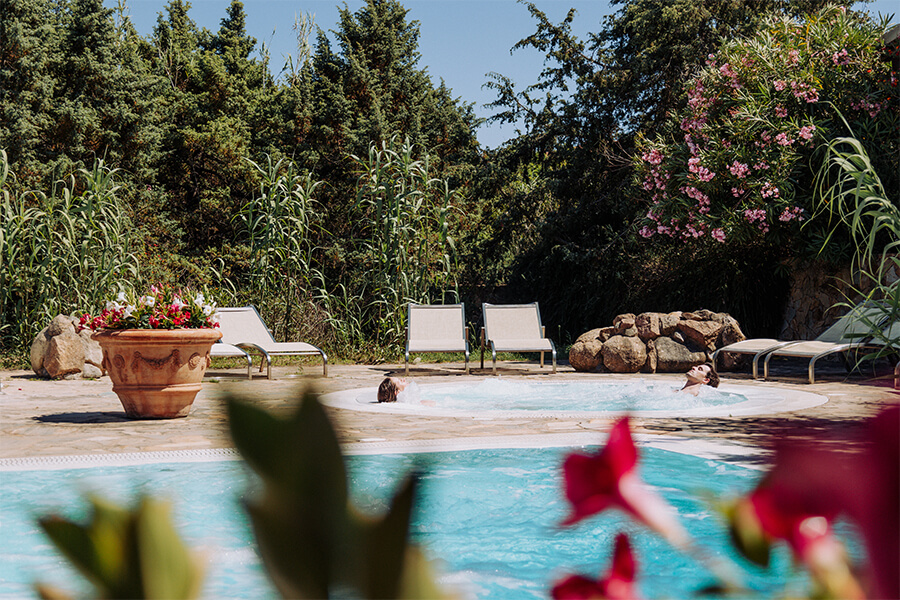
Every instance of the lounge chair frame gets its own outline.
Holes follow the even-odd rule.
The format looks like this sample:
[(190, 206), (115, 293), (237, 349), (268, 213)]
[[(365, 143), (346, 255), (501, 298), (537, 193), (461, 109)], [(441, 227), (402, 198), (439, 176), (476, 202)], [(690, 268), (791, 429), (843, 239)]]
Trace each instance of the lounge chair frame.
[(409, 303), (407, 314), (407, 338), (405, 352), (405, 373), (409, 376), (409, 361), (411, 353), (433, 352), (463, 352), (465, 357), (465, 373), (469, 375), (469, 366), (470, 352), (468, 340), (468, 329), (466, 325), (464, 304), (432, 305)]
[(749, 339), (722, 347), (713, 352), (711, 359), (713, 365), (717, 370), (717, 359), (720, 353), (749, 354), (753, 354), (752, 365), (752, 379), (759, 379), (758, 368), (759, 360), (769, 353), (794, 342), (790, 341), (784, 341), (767, 338), (760, 338), (756, 339)]
[(267, 370), (267, 379), (272, 379), (271, 366), (272, 356), (298, 355), (320, 355), (323, 362), (323, 376), (328, 377), (328, 365), (326, 352), (315, 346), (304, 342), (277, 342), (259, 314), (255, 306), (250, 305), (242, 307), (221, 307), (217, 309), (220, 319), (220, 330), (223, 334), (222, 341), (236, 346), (249, 352), (256, 351), (263, 357), (258, 371), (262, 372), (264, 364)]
[(497, 352), (540, 352), (540, 367), (544, 368), (544, 352), (550, 352), (552, 357), (552, 372), (557, 373), (557, 355), (555, 345), (545, 334), (545, 328), (541, 322), (538, 302), (527, 304), (507, 304), (503, 305), (486, 303), (482, 305), (484, 324), (481, 330), (481, 368), (484, 369), (484, 352), (486, 344), (490, 346), (492, 357), (492, 373), (496, 374), (496, 362)]
[(252, 357), (249, 353), (234, 345), (221, 342), (221, 340), (212, 345), (210, 353), (210, 357), (227, 358), (242, 358), (246, 360), (247, 364), (247, 378), (252, 380)]
[(860, 350), (872, 347), (871, 323), (878, 327), (885, 327), (884, 309), (880, 306), (863, 303), (853, 307), (814, 340), (798, 340), (781, 345), (765, 354), (763, 366), (763, 379), (769, 379), (769, 362), (773, 357), (792, 358), (808, 358), (808, 383), (815, 384), (815, 363), (822, 358), (835, 354), (841, 354), (846, 363), (846, 353), (852, 350)]

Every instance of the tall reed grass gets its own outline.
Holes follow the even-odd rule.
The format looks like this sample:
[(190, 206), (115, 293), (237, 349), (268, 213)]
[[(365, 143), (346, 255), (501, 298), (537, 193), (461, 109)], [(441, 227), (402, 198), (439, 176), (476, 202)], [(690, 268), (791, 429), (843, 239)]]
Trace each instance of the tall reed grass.
[(10, 175), (6, 153), (0, 149), (0, 305), (0, 346), (4, 351), (25, 352), (34, 336), (57, 314), (68, 314), (78, 310), (91, 310), (101, 305), (111, 290), (123, 283), (134, 283), (138, 275), (138, 264), (133, 250), (133, 228), (127, 211), (116, 195), (119, 188), (115, 179), (116, 171), (97, 158), (91, 170), (83, 169), (55, 186), (49, 195), (41, 191), (16, 189)]

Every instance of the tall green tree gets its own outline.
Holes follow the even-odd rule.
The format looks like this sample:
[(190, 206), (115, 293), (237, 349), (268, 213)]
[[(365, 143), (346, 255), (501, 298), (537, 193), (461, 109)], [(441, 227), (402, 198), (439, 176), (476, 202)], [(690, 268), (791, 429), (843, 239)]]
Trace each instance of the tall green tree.
[(210, 255), (210, 249), (220, 247), (235, 235), (230, 218), (249, 198), (256, 173), (247, 161), (266, 149), (265, 140), (255, 135), (264, 107), (274, 92), (266, 61), (251, 56), (257, 41), (246, 34), (243, 4), (238, 0), (232, 2), (216, 33), (198, 29), (189, 16), (190, 4), (181, 0), (171, 0), (158, 19), (152, 38), (158, 54), (157, 71), (169, 84), (163, 98), (169, 112), (164, 142), (167, 153), (161, 167), (160, 182), (168, 192), (164, 208), (174, 226), (164, 234), (186, 254), (201, 262)]
[[(632, 238), (632, 224), (640, 215), (630, 189), (635, 133), (654, 131), (664, 124), (665, 116), (687, 102), (681, 85), (726, 38), (753, 33), (767, 13), (794, 15), (825, 3), (821, 0), (618, 0), (612, 4), (620, 8), (583, 41), (571, 32), (577, 12), (572, 9), (561, 23), (553, 23), (533, 3), (524, 3), (537, 22), (537, 31), (519, 42), (513, 49), (533, 48), (545, 54), (545, 68), (536, 82), (520, 90), (511, 79), (496, 74), (489, 84), (497, 91), (495, 122), (519, 124), (523, 132), (499, 152), (492, 169), (506, 169), (506, 176), (494, 176), (495, 188), (482, 191), (482, 196), (519, 197), (513, 204), (520, 212), (497, 211), (497, 220), (485, 226), (499, 235), (516, 235), (516, 231), (529, 231), (518, 257), (497, 257), (513, 264), (499, 283), (506, 283), (511, 293), (545, 301), (548, 321), (575, 335), (586, 329), (608, 321), (618, 312), (634, 309), (628, 293), (633, 264), (640, 264), (642, 248)], [(483, 237), (477, 246), (487, 252), (498, 245)], [(707, 303), (698, 293), (694, 302)]]
[(58, 23), (51, 10), (51, 4), (45, 0), (0, 0), (0, 95), (0, 148), (5, 148), (14, 173), (20, 178), (20, 183), (27, 186), (40, 177), (43, 171), (42, 165), (47, 162), (51, 151), (47, 143), (52, 123), (50, 112), (57, 82), (51, 63), (58, 52), (59, 30)]
[(106, 8), (101, 0), (71, 0), (65, 19), (65, 27), (54, 62), (58, 84), (54, 91), (54, 105), (50, 113), (55, 125), (52, 131), (52, 147), (56, 150), (61, 166), (67, 159), (78, 165), (91, 165), (95, 158), (101, 158), (132, 174), (146, 169), (155, 156), (158, 139), (153, 99), (160, 83), (144, 69), (139, 54), (127, 46), (135, 39), (122, 36), (114, 21), (112, 9)]

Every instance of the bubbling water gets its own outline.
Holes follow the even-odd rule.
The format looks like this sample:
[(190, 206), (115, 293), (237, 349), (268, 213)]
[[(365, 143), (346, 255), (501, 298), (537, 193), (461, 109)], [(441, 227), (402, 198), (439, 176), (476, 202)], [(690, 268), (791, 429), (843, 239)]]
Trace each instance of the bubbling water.
[(419, 387), (414, 380), (397, 397), (398, 404), (465, 410), (585, 411), (621, 412), (628, 411), (684, 410), (726, 406), (746, 401), (746, 397), (740, 394), (721, 391), (709, 386), (702, 386), (697, 396), (680, 392), (680, 386), (671, 382), (648, 383), (642, 379), (628, 382), (581, 382), (577, 381), (559, 382), (511, 381), (500, 378), (490, 378), (477, 383)]

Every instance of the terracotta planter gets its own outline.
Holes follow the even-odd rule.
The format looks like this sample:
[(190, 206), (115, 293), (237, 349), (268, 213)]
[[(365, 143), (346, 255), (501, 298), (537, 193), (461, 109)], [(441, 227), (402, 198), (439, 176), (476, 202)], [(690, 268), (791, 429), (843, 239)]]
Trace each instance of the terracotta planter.
[(163, 419), (187, 416), (196, 395), (201, 389), (203, 376), (210, 363), (210, 346), (222, 336), (217, 329), (183, 329), (177, 330), (127, 329), (123, 330), (107, 330), (94, 333), (91, 337), (100, 344), (103, 355), (103, 366), (108, 372), (113, 383), (113, 390), (118, 396), (128, 417), (146, 419)]

